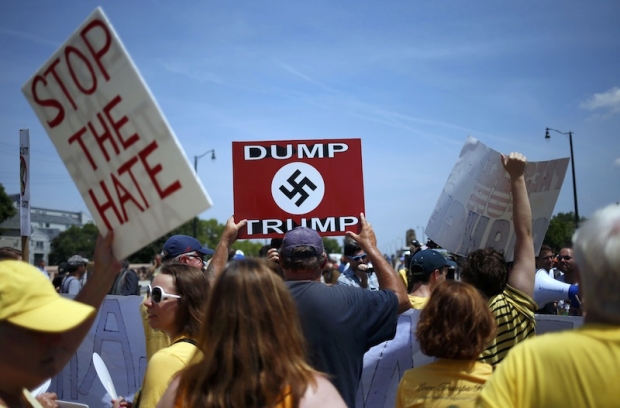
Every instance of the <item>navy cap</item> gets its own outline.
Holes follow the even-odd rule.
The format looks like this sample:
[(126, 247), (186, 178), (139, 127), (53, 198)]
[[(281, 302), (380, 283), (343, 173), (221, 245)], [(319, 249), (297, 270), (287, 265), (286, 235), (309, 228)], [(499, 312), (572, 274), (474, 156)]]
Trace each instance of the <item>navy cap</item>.
[(452, 267), (456, 267), (456, 263), (445, 258), (440, 252), (430, 249), (426, 249), (415, 254), (410, 263), (410, 270), (414, 276), (417, 276), (431, 274), (432, 272), (445, 266)]
[(184, 235), (174, 235), (167, 240), (164, 245), (161, 254), (163, 260), (168, 260), (183, 254), (193, 252), (197, 252), (206, 255), (214, 255), (214, 250), (202, 246), (198, 240), (190, 236)]
[[(305, 227), (298, 227), (287, 232), (284, 237), (281, 246), (280, 253), (286, 257), (294, 257), (318, 255), (322, 254), (324, 251), (323, 243), (321, 238), (315, 230)], [(293, 255), (293, 249), (304, 246), (311, 247), (315, 251), (306, 251), (301, 254), (297, 254)]]

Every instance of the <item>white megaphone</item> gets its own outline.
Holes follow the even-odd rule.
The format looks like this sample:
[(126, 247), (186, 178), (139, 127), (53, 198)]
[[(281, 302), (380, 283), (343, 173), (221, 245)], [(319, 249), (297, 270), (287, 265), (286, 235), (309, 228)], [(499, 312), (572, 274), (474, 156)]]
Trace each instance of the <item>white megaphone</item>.
[(549, 276), (544, 269), (541, 269), (536, 272), (535, 278), (534, 299), (540, 308), (547, 303), (566, 299), (575, 300), (575, 297), (578, 293), (578, 286), (565, 283), (556, 280)]

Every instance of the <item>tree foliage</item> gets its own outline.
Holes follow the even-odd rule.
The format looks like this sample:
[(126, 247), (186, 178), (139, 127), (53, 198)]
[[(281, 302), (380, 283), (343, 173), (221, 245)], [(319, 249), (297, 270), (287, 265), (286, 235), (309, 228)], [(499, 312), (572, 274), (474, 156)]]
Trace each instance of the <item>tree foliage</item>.
[(0, 183), (0, 223), (1, 223), (8, 219), (12, 217), (16, 214), (16, 210), (10, 197), (5, 191), (4, 186)]
[(88, 223), (81, 227), (73, 226), (62, 232), (51, 241), (51, 251), (49, 255), (49, 264), (56, 265), (61, 262), (66, 261), (73, 255), (80, 255), (89, 259), (93, 259), (95, 244), (98, 234), (98, 229), (94, 223)]
[(322, 239), (324, 247), (326, 253), (342, 253), (342, 249), (337, 240), (332, 238), (323, 237)]
[[(558, 251), (562, 248), (572, 246), (571, 241), (572, 236), (575, 230), (575, 216), (574, 212), (569, 212), (565, 213), (558, 213), (551, 218), (549, 226), (543, 242), (543, 244), (550, 246), (554, 251)], [(587, 219), (581, 216), (580, 222), (581, 224)]]

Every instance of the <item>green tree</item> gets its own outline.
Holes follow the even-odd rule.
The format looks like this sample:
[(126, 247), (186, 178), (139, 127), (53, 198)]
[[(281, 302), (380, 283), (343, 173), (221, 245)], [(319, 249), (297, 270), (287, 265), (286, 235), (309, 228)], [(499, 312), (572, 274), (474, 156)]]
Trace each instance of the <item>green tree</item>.
[[(12, 217), (16, 214), (16, 210), (10, 197), (6, 193), (3, 185), (0, 183), (0, 223), (1, 223), (8, 219)], [(1, 236), (1, 230), (0, 233)]]
[[(571, 239), (575, 229), (575, 217), (574, 212), (562, 213), (560, 212), (552, 217), (546, 234), (543, 243), (549, 246), (556, 251), (558, 251), (563, 247), (571, 246)], [(581, 224), (587, 219), (581, 216), (580, 222)]]
[(81, 227), (73, 226), (61, 233), (52, 240), (51, 245), (51, 251), (49, 255), (49, 264), (56, 265), (61, 262), (66, 261), (73, 255), (80, 255), (89, 259), (93, 259), (95, 244), (98, 234), (98, 229), (94, 223), (88, 223)]
[(326, 253), (342, 253), (342, 249), (337, 240), (332, 238), (323, 237), (322, 239), (324, 247)]
[(242, 251), (246, 257), (247, 256), (257, 257), (261, 248), (262, 248), (263, 244), (259, 242), (255, 242), (248, 240), (240, 240), (233, 244), (232, 248), (236, 250), (238, 249)]

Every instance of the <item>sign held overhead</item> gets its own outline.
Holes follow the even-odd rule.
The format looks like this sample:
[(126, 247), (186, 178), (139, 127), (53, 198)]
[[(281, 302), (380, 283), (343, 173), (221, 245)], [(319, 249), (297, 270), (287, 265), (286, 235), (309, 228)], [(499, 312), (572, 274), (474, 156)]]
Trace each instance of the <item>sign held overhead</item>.
[(240, 232), (240, 238), (267, 238), (280, 237), (289, 230), (299, 226), (304, 226), (317, 230), (322, 236), (341, 236), (348, 230), (359, 232), (359, 214), (364, 211), (364, 195), (360, 139), (265, 141), (261, 142), (233, 142), (233, 174), (235, 218), (248, 220), (247, 228)]
[(97, 8), (21, 89), (55, 146), (102, 234), (110, 230), (115, 230), (114, 252), (117, 257), (124, 258), (211, 206), (212, 202), (184, 154), (176, 137), (114, 30), (101, 9)]

